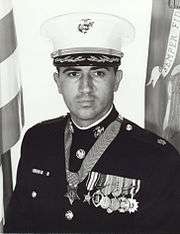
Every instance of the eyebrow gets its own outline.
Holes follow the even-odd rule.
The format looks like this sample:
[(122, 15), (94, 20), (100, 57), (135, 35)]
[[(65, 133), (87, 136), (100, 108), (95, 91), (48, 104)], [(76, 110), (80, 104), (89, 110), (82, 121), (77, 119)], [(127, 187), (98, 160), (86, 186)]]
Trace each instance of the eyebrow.
[(68, 71), (73, 71), (71, 70), (76, 71), (80, 71), (82, 70), (78, 68), (71, 66), (73, 67), (68, 67), (64, 69), (62, 73), (64, 73)]
[(108, 72), (110, 69), (111, 68), (104, 66), (95, 66), (89, 69), (91, 70), (104, 69), (106, 69)]
[[(76, 71), (81, 71), (82, 69), (72, 66), (65, 68), (63, 72), (61, 73), (64, 73), (68, 71), (73, 71), (71, 70)], [(90, 70), (105, 69), (108, 71), (110, 71), (110, 68), (105, 66), (93, 66), (95, 67), (91, 67)]]

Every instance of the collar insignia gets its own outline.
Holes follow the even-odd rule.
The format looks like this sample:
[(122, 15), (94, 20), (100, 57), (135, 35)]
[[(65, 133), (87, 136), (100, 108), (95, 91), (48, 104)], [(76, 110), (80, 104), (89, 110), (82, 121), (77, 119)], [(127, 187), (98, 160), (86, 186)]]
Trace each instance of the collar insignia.
[(94, 137), (97, 138), (99, 137), (97, 136), (100, 136), (104, 131), (104, 127), (97, 126), (93, 131), (94, 133)]
[(163, 139), (157, 139), (157, 143), (163, 145), (163, 146), (166, 145), (166, 141)]

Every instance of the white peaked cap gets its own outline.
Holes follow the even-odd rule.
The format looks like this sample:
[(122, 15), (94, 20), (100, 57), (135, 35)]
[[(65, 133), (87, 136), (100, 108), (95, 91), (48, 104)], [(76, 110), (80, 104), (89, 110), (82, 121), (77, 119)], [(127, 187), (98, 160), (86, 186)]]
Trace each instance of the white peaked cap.
[(135, 36), (135, 29), (133, 25), (127, 20), (118, 16), (104, 13), (88, 12), (79, 12), (75, 13), (71, 13), (57, 16), (49, 19), (44, 22), (41, 27), (41, 34), (51, 40), (53, 44), (54, 48), (52, 55), (52, 57), (63, 56), (63, 55), (85, 53), (92, 53), (105, 54), (117, 56), (122, 57), (123, 53), (122, 53), (121, 49), (133, 41)]

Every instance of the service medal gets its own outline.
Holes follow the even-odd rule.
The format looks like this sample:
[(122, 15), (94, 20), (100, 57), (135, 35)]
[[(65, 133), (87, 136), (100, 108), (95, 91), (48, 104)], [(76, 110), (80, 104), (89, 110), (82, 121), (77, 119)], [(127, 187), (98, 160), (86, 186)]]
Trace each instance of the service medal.
[(109, 214), (113, 212), (114, 211), (110, 208), (108, 208), (107, 210), (107, 214), (108, 212)]
[(124, 179), (121, 177), (116, 177), (115, 186), (113, 192), (112, 190), (112, 195), (115, 197), (119, 197), (121, 195), (122, 191), (123, 183)]
[(122, 198), (119, 198), (120, 204), (120, 208), (117, 210), (121, 213), (124, 213), (128, 211), (129, 211), (130, 205), (130, 203), (128, 199), (124, 197), (120, 197)]
[(118, 199), (116, 198), (112, 198), (111, 200), (110, 209), (112, 209), (114, 211), (118, 210), (120, 207), (120, 203)]
[(104, 196), (101, 192), (100, 190), (99, 190), (95, 192), (92, 197), (92, 201), (95, 207), (97, 207), (101, 205), (101, 201)]
[(106, 178), (105, 185), (104, 183), (104, 188), (101, 189), (102, 192), (105, 196), (111, 194), (111, 193), (113, 190), (114, 184), (113, 186), (114, 179), (112, 175), (107, 175)]
[(111, 200), (108, 196), (104, 196), (104, 198), (103, 196), (100, 202), (100, 206), (104, 209), (107, 209), (110, 205), (111, 204)]
[(138, 207), (138, 203), (140, 203), (136, 201), (136, 199), (129, 198), (128, 201), (129, 199), (130, 204), (129, 211), (128, 209), (129, 213), (133, 213), (137, 211)]

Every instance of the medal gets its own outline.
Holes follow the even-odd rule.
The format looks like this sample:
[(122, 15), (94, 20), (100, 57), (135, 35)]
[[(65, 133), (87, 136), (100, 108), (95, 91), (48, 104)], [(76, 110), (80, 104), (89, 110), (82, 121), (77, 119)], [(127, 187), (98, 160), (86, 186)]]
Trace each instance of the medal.
[(114, 180), (112, 175), (107, 175), (105, 185), (103, 189), (102, 187), (102, 191), (105, 196), (111, 194), (111, 193), (113, 189), (113, 185), (114, 187), (113, 182)]
[(111, 200), (110, 209), (112, 209), (114, 211), (118, 210), (120, 207), (120, 203), (118, 199), (116, 198), (112, 198)]
[(86, 194), (83, 202), (88, 202), (89, 206), (90, 205), (91, 195), (90, 197), (90, 192), (87, 193), (89, 194)]
[(68, 191), (67, 192), (64, 196), (68, 198), (71, 205), (72, 205), (75, 200), (80, 200), (80, 199), (77, 193), (77, 188), (79, 187), (76, 187), (68, 185), (67, 188)]
[(94, 187), (94, 186), (97, 181), (99, 177), (99, 174), (96, 172), (90, 172), (87, 180), (86, 185), (88, 193), (89, 194), (84, 195), (84, 197), (85, 197), (83, 202), (88, 202), (89, 206), (90, 205), (91, 195), (90, 196), (90, 191), (92, 191)]
[(73, 212), (71, 210), (67, 210), (69, 211), (66, 211), (65, 216), (66, 219), (68, 220), (72, 220), (74, 216)]
[(111, 203), (111, 199), (107, 196), (106, 196), (102, 197), (102, 198), (100, 202), (100, 206), (104, 209), (108, 209), (108, 207), (109, 207)]
[(130, 212), (128, 213), (133, 213), (137, 211), (138, 207), (138, 203), (140, 203), (135, 200), (137, 199), (128, 199), (130, 203), (130, 206), (128, 211)]
[(95, 185), (99, 179), (99, 174), (96, 172), (90, 172), (87, 180), (86, 185), (88, 191), (92, 191), (94, 189)]
[(108, 212), (109, 214), (113, 212), (114, 211), (110, 208), (108, 208), (107, 210), (107, 214)]
[(120, 204), (120, 208), (117, 210), (121, 213), (126, 213), (124, 212), (129, 211), (130, 205), (130, 203), (128, 199), (124, 197), (120, 197), (122, 198), (119, 198)]
[(122, 192), (123, 182), (123, 178), (121, 177), (117, 177), (116, 180), (116, 184), (114, 190), (112, 191), (112, 195), (115, 197), (119, 197), (120, 196)]
[(95, 207), (97, 207), (101, 205), (101, 201), (104, 195), (99, 191), (101, 190), (99, 190), (95, 192), (92, 197), (92, 201)]

